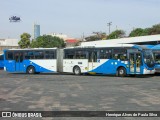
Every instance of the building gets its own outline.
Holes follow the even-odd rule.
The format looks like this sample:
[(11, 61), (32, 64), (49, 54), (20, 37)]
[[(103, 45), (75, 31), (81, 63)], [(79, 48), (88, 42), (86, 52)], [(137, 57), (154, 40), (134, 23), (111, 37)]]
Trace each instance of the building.
[(71, 47), (80, 45), (79, 44), (79, 40), (73, 38), (69, 38), (65, 40), (66, 47)]
[(0, 55), (2, 53), (4, 49), (18, 48), (19, 48), (18, 42), (20, 41), (17, 39), (0, 39)]
[(118, 44), (130, 44), (145, 45), (153, 45), (160, 44), (160, 34), (156, 35), (152, 35), (144, 36), (133, 37), (123, 38), (117, 39), (103, 40), (93, 41), (87, 42), (83, 42), (82, 41), (81, 46), (106, 46)]
[(54, 37), (58, 37), (64, 40), (64, 41), (69, 37), (67, 35), (60, 33), (49, 33), (51, 34), (47, 34), (53, 36)]
[(71, 38), (64, 34), (60, 33), (50, 33), (52, 34), (48, 34), (54, 37), (58, 37), (64, 40), (64, 41), (66, 45), (66, 47), (70, 47), (77, 46), (79, 42), (80, 41), (74, 38)]
[(34, 24), (34, 32), (33, 39), (35, 39), (40, 36), (40, 25)]

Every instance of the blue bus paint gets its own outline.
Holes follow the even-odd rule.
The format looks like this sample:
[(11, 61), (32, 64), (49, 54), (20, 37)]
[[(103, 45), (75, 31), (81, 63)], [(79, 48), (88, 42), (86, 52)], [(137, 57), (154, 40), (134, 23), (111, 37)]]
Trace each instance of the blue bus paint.
[(45, 68), (29, 60), (25, 60), (22, 62), (16, 62), (13, 60), (8, 60), (10, 61), (5, 61), (5, 63), (6, 71), (11, 72), (21, 72), (25, 73), (28, 71), (26, 71), (29, 66), (33, 66), (35, 68), (35, 72), (54, 72), (56, 71), (52, 71)]

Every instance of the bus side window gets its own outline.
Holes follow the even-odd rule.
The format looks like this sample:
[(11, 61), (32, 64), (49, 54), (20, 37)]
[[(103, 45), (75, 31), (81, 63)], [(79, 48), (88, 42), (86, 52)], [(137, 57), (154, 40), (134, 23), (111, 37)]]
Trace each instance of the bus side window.
[(13, 60), (13, 52), (8, 52), (7, 54), (7, 58), (5, 59), (9, 60)]
[(76, 54), (75, 55), (75, 59), (86, 59), (86, 52), (81, 50), (75, 52)]
[(20, 59), (19, 57), (21, 63), (23, 60), (23, 53), (20, 53), (20, 57), (19, 55)]
[(44, 59), (44, 55), (43, 51), (35, 51), (34, 53), (35, 59)]
[(155, 61), (156, 63), (160, 63), (160, 54), (155, 54)]
[(30, 59), (34, 59), (34, 51), (28, 51), (28, 58)]
[(65, 59), (75, 59), (75, 51), (66, 50), (65, 53)]
[(27, 51), (25, 51), (24, 54), (24, 59), (30, 59), (30, 56), (29, 56)]
[(0, 55), (0, 60), (3, 60), (3, 55)]
[(45, 58), (48, 59), (55, 59), (55, 52), (53, 51), (45, 51)]
[(19, 53), (14, 53), (14, 60), (17, 62), (19, 62)]
[(118, 58), (118, 54), (113, 54), (113, 59), (117, 60)]
[(128, 59), (127, 58), (126, 54), (119, 54), (119, 58), (117, 58), (123, 61)]

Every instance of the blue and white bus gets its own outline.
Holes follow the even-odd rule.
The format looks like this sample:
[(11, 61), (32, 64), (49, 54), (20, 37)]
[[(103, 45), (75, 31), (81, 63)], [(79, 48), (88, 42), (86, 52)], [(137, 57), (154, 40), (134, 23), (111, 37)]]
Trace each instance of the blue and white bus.
[(36, 49), (14, 49), (4, 50), (4, 70), (6, 70), (8, 72), (20, 72), (32, 74), (36, 73), (45, 72), (56, 72), (57, 70), (57, 64), (56, 53), (57, 49), (55, 48), (48, 49), (42, 48), (44, 49), (38, 48)]
[(111, 74), (123, 77), (124, 76), (128, 75), (145, 74), (154, 74), (155, 72), (154, 63), (154, 59), (153, 54), (151, 50), (141, 46), (132, 45), (128, 45), (125, 47), (126, 46), (120, 47), (103, 47), (77, 48), (67, 48), (63, 50), (64, 54), (63, 65), (63, 72), (68, 72), (73, 73), (77, 75), (79, 75), (82, 73), (87, 73), (106, 74)]
[(0, 54), (0, 69), (3, 69), (4, 67), (4, 55), (2, 54)]

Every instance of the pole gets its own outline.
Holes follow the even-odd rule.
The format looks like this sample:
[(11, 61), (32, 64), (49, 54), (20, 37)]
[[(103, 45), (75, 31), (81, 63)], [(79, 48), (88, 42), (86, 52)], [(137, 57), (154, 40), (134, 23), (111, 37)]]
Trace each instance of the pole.
[(110, 22), (106, 24), (108, 25), (106, 26), (109, 26), (109, 35), (110, 33), (110, 27), (112, 24), (112, 22)]

